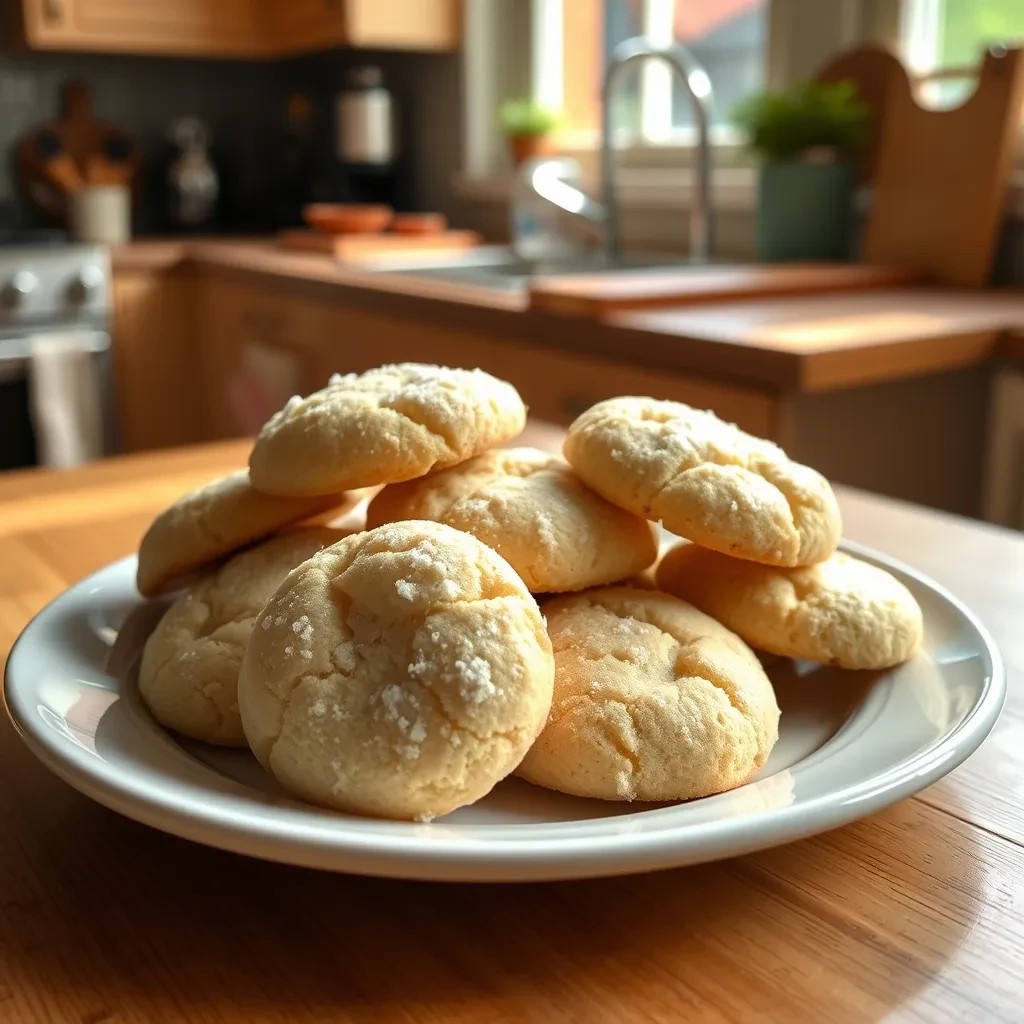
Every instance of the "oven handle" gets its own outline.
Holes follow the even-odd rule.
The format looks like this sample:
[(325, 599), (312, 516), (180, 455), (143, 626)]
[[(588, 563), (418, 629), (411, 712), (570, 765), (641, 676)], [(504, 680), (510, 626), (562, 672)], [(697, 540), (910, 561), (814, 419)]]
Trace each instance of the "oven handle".
[[(27, 369), (31, 351), (31, 336), (19, 336), (0, 340), (0, 372), (6, 380)], [(110, 350), (111, 342), (109, 334), (102, 331), (79, 332), (89, 335), (88, 350), (91, 354), (98, 355), (106, 353)]]

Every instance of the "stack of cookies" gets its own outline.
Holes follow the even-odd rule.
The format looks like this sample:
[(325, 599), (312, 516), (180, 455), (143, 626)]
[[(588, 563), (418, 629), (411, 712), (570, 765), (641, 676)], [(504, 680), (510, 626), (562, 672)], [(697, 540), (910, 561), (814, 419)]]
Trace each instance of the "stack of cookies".
[[(530, 448), (501, 448), (524, 428), (527, 411), (513, 386), (482, 372), (406, 364), (331, 379), (326, 389), (291, 401), (263, 427), (245, 470), (183, 497), (152, 524), (139, 549), (138, 587), (145, 596), (181, 591), (145, 645), (139, 691), (159, 722), (205, 743), (246, 746), (287, 791), (305, 800), (352, 813), (428, 821), (479, 799), (509, 773), (562, 792), (611, 800), (684, 800), (740, 786), (760, 772), (778, 736), (779, 709), (770, 681), (752, 648), (854, 668), (882, 668), (910, 657), (921, 638), (921, 613), (906, 588), (882, 571), (836, 552), (841, 521), (826, 479), (710, 413), (641, 397), (600, 402), (570, 426), (562, 460)], [(364, 531), (347, 533), (308, 521), (351, 507), (372, 487)], [(682, 540), (658, 564), (659, 522)]]

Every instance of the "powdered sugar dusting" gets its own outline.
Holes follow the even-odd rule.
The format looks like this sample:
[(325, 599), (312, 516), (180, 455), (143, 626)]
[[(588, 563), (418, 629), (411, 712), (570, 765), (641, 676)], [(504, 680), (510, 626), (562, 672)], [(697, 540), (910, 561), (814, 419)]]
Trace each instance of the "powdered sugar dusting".
[(416, 587), (407, 579), (401, 578), (395, 581), (395, 588), (400, 598), (412, 602), (416, 595)]
[(460, 659), (455, 662), (455, 669), (459, 674), (460, 684), (459, 688), (461, 696), (469, 702), (478, 704), (497, 694), (497, 689), (492, 680), (491, 675), (490, 664), (479, 656), (473, 656), (468, 659)]

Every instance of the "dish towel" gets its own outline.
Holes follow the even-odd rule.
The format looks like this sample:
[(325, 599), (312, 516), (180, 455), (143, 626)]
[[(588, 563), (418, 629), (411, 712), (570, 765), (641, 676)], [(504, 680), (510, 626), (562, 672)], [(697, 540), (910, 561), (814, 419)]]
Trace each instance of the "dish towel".
[(104, 439), (101, 377), (96, 358), (96, 335), (86, 330), (32, 335), (28, 340), (28, 375), (30, 410), (37, 441), (37, 454), (40, 465), (58, 467), (75, 466), (104, 454)]

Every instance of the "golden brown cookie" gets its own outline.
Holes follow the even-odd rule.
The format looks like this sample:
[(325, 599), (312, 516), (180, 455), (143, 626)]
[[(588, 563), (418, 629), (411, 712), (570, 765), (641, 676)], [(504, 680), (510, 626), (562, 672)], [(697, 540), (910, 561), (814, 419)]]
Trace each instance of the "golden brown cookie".
[(289, 495), (320, 494), (411, 479), (455, 464), (515, 437), (525, 426), (526, 407), (513, 386), (482, 371), (406, 363), (333, 378), (327, 388), (303, 398), (296, 397), (270, 419), (259, 434), (249, 460), (253, 484), (267, 493)]
[(291, 531), (240, 553), (184, 592), (168, 609), (146, 642), (139, 672), (139, 692), (156, 719), (164, 725), (188, 737), (220, 745), (245, 746), (237, 702), (238, 677), (244, 651), (258, 614), (289, 572), (312, 554), (343, 536), (338, 532), (324, 529)]
[(623, 579), (652, 565), (657, 553), (656, 530), (646, 521), (615, 506), (586, 487), (563, 461), (531, 447), (489, 451), (457, 466), (410, 482), (388, 486), (373, 499), (367, 511), (367, 527), (405, 519), (426, 519), (443, 523), (472, 534), (506, 558), (533, 593), (572, 591)]
[(911, 657), (922, 639), (922, 613), (911, 592), (888, 572), (840, 552), (816, 565), (800, 568), (779, 568), (741, 561), (685, 543), (671, 550), (661, 561), (657, 575), (659, 585), (712, 615), (757, 648), (782, 656), (824, 662), (850, 669), (878, 669), (896, 665)]
[(638, 515), (662, 521), (669, 531), (723, 553), (768, 564), (803, 565), (823, 560), (835, 550), (842, 529), (838, 505), (828, 481), (816, 471), (790, 460), (778, 446), (750, 435), (707, 412), (678, 403), (637, 397), (622, 397), (599, 402), (571, 424), (564, 446), (565, 457), (584, 481), (609, 500)]
[(355, 500), (338, 493), (313, 497), (287, 498), (269, 496), (251, 488), (248, 471), (239, 470), (184, 495), (155, 519), (142, 539), (138, 553), (137, 586), (142, 595), (153, 596), (173, 589), (191, 574), (207, 568), (224, 557), (289, 525), (329, 510), (352, 506)]
[(551, 701), (553, 662), (550, 643), (537, 604), (507, 562), (472, 536), (433, 522), (414, 521), (386, 525), (351, 537), (319, 553), (293, 572), (267, 605), (246, 652), (239, 684), (240, 715), (250, 745), (259, 760), (292, 794), (329, 807), (378, 816), (427, 820), (479, 799), (517, 766), (544, 723)]
[(777, 739), (779, 712), (772, 686), (755, 655), (740, 638), (692, 606), (666, 593), (614, 586), (547, 601), (543, 608), (555, 655), (555, 693), (548, 721), (517, 772), (531, 782), (567, 793), (609, 800), (684, 800), (729, 790), (750, 780), (762, 769)]

